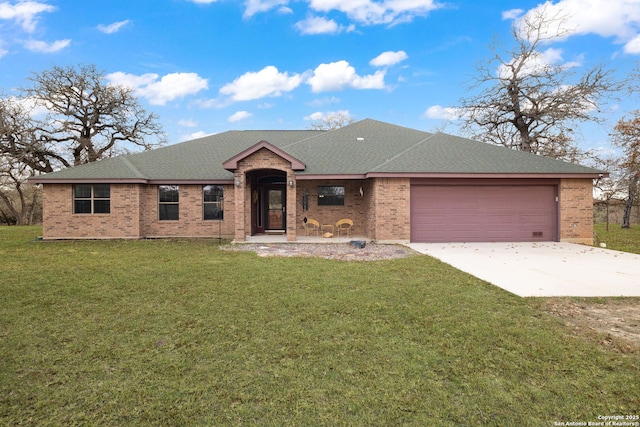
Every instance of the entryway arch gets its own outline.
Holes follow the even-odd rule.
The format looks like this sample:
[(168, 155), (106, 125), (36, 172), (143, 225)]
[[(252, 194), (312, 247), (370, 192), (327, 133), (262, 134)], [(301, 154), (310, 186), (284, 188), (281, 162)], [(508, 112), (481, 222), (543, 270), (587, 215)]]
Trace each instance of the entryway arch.
[(251, 235), (264, 233), (271, 234), (285, 234), (287, 229), (287, 173), (276, 169), (262, 169), (248, 173), (248, 180), (251, 184)]

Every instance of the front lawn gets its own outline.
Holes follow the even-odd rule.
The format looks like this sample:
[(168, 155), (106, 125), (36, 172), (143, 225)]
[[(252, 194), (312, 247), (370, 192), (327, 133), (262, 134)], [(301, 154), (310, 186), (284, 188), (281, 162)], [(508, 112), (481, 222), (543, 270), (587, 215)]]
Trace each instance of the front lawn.
[(596, 224), (594, 228), (594, 234), (596, 246), (603, 242), (607, 248), (628, 252), (640, 254), (640, 224), (633, 224), (631, 228), (625, 229), (621, 228), (620, 224), (609, 224), (608, 228), (606, 224)]
[(216, 240), (34, 242), (41, 230), (35, 227), (4, 227), (0, 229), (0, 424), (5, 425), (259, 425), (263, 426), (414, 425), (552, 425), (556, 422), (598, 421), (598, 415), (635, 415), (640, 407), (640, 355), (604, 349), (587, 336), (576, 335), (560, 321), (539, 309), (539, 303), (517, 297), (426, 256), (362, 263), (310, 258), (263, 258), (249, 252), (220, 251)]

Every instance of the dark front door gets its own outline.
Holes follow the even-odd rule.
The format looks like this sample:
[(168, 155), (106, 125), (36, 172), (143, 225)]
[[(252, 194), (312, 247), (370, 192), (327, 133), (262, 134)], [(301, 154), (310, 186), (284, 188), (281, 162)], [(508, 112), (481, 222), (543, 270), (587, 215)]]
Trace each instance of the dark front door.
[(285, 197), (286, 193), (284, 189), (278, 188), (268, 188), (266, 200), (267, 205), (266, 214), (266, 230), (285, 230)]

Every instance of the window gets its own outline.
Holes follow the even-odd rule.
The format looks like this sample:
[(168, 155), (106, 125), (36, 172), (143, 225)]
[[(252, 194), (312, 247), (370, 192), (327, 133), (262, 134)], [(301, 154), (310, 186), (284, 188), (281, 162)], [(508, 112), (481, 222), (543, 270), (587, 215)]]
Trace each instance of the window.
[(179, 186), (175, 185), (161, 185), (158, 187), (159, 195), (159, 220), (179, 220)]
[(222, 205), (223, 197), (223, 185), (207, 185), (203, 187), (203, 220), (223, 220), (223, 215)]
[(74, 214), (110, 214), (110, 184), (77, 184), (73, 186), (74, 210)]
[(318, 186), (318, 206), (325, 205), (327, 206), (332, 205), (344, 205), (345, 186)]

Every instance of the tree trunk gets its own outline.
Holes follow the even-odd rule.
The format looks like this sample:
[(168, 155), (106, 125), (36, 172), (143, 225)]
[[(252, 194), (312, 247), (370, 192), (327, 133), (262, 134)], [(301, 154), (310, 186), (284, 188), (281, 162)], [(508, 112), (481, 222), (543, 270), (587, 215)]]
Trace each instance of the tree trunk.
[(632, 179), (629, 188), (629, 192), (627, 201), (625, 206), (622, 223), (622, 228), (630, 228), (631, 226), (630, 222), (631, 212), (634, 202), (637, 191), (638, 182), (640, 173), (637, 173)]

